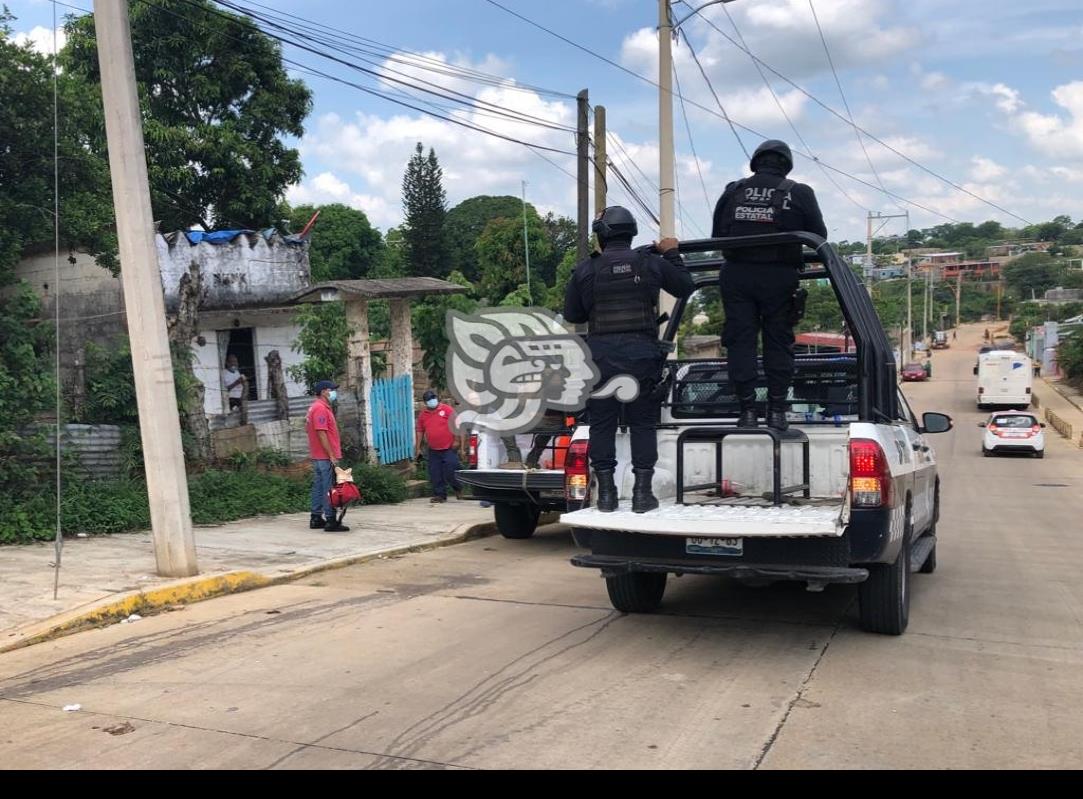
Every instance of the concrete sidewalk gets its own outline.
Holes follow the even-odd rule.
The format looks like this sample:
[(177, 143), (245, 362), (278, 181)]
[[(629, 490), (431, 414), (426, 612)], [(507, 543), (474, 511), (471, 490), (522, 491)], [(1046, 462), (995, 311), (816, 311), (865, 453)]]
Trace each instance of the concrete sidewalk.
[[(1083, 447), (1083, 397), (1071, 387), (1055, 381), (1044, 378), (1039, 378), (1033, 381), (1033, 393), (1038, 401), (1038, 409), (1044, 420), (1046, 409), (1050, 410), (1072, 427), (1072, 443)], [(1051, 425), (1046, 434), (1058, 435)]]
[(308, 529), (308, 513), (258, 517), (221, 525), (196, 527), (195, 534), (200, 575), (180, 581), (157, 577), (150, 532), (65, 539), (58, 597), (53, 600), (54, 546), (48, 543), (0, 547), (0, 651), (34, 642), (58, 633), (213, 596), (283, 582), (316, 571), (384, 555), (455, 543), (494, 532), (492, 510), (468, 500), (434, 507), (427, 499), (415, 499), (396, 505), (378, 505), (351, 509), (345, 518), (349, 533), (330, 533)]

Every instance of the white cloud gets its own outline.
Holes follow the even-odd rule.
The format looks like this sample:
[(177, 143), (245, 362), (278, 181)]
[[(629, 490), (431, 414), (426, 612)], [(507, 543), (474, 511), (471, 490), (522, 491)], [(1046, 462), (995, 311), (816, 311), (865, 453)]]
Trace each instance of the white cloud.
[[(793, 79), (808, 78), (830, 71), (807, 0), (776, 0), (772, 3), (744, 3), (706, 8), (702, 13), (719, 31), (697, 16), (687, 21), (681, 30), (690, 37), (709, 75), (719, 88), (733, 91), (762, 85), (762, 81), (752, 60), (727, 38), (739, 41), (727, 16), (727, 11), (738, 27), (749, 50), (759, 58)], [(899, 25), (893, 4), (885, 0), (835, 0), (817, 5), (817, 12), (829, 45), (835, 66), (841, 71), (877, 63), (890, 63), (891, 59), (912, 48), (922, 40), (917, 28)], [(657, 35), (654, 29), (644, 28), (626, 37), (621, 48), (621, 61), (626, 66), (648, 76), (657, 75)], [(673, 53), (679, 69), (682, 53), (688, 48), (680, 44)]]
[(1018, 91), (1002, 83), (991, 84), (979, 82), (967, 84), (963, 90), (993, 98), (996, 106), (1001, 111), (1011, 114), (1019, 110), (1024, 104)]
[(923, 74), (920, 85), (924, 90), (931, 91), (939, 90), (949, 85), (950, 81), (943, 73), (936, 71)]
[(993, 180), (1002, 176), (1007, 172), (1006, 168), (992, 160), (984, 157), (975, 155), (971, 160), (972, 166), (970, 174), (974, 180), (983, 182)]
[(1018, 116), (1017, 122), (1034, 147), (1040, 151), (1052, 157), (1063, 158), (1083, 158), (1083, 81), (1076, 81), (1056, 87), (1052, 93), (1053, 101), (1067, 112), (1067, 117), (1059, 113), (1048, 115), (1032, 111), (1025, 111)]
[[(37, 52), (47, 55), (53, 54), (54, 35), (53, 29), (42, 26), (36, 26), (28, 32), (16, 33), (13, 40), (16, 45), (21, 46), (28, 44)], [(66, 35), (63, 28), (56, 28), (57, 45), (62, 50), (66, 43)]]
[(322, 172), (311, 179), (289, 188), (286, 195), (289, 202), (294, 206), (306, 204), (317, 205), (340, 203), (365, 212), (371, 223), (378, 227), (385, 228), (395, 225), (399, 217), (397, 211), (389, 206), (384, 198), (353, 191), (349, 184), (331, 172)]

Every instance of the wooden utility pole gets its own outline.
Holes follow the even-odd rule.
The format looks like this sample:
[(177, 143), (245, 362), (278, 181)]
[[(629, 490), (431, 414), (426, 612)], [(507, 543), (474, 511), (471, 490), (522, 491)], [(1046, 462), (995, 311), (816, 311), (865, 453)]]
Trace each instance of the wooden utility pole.
[(590, 206), (589, 175), (590, 169), (588, 115), (589, 108), (588, 97), (588, 90), (584, 89), (577, 94), (577, 196), (577, 257), (580, 262), (589, 256), (589, 230), (590, 226), (589, 211)]
[(606, 125), (606, 109), (602, 106), (595, 106), (594, 113), (594, 179), (594, 211), (596, 216), (603, 212), (607, 202)]

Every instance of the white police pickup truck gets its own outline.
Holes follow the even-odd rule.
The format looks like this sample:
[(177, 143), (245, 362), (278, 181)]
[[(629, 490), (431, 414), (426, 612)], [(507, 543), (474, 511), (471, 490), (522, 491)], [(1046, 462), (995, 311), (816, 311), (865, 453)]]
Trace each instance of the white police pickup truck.
[[(789, 402), (790, 429), (782, 433), (763, 427), (743, 429), (736, 426), (738, 411), (723, 359), (669, 361), (673, 382), (658, 425), (659, 455), (653, 486), (662, 507), (640, 515), (630, 512), (632, 477), (627, 430), (619, 431), (617, 483), (621, 501), (618, 512), (602, 513), (590, 506), (589, 425), (576, 428), (565, 462), (566, 511), (562, 517), (585, 552), (572, 558), (573, 565), (601, 570), (613, 607), (623, 612), (651, 612), (661, 604), (669, 573), (721, 575), (749, 582), (802, 581), (814, 592), (831, 583), (858, 583), (861, 627), (875, 633), (900, 635), (908, 624), (911, 573), (935, 571), (940, 479), (927, 434), (951, 430), (952, 420), (944, 414), (926, 413), (919, 422), (898, 387), (892, 349), (865, 290), (829, 245), (811, 233), (787, 233), (725, 240), (725, 247), (800, 242), (808, 247), (803, 279), (830, 279), (858, 352), (799, 356)], [(717, 284), (719, 259), (704, 259), (691, 265), (698, 288), (708, 291)], [(718, 239), (681, 243), (683, 253), (709, 253), (723, 248)], [(679, 301), (665, 335), (671, 341), (689, 302)]]

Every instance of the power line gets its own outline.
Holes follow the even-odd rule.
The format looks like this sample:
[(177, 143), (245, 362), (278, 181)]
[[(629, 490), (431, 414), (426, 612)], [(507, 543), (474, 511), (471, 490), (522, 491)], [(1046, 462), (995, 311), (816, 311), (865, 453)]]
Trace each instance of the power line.
[[(952, 187), (1002, 212), (1027, 224), (1031, 224), (1028, 220), (980, 196), (934, 171), (907, 155), (849, 119), (763, 60), (758, 57), (715, 25), (697, 9), (696, 13), (706, 22), (733, 45), (744, 52), (765, 68), (796, 89), (815, 103), (842, 121), (914, 166)], [(880, 190), (897, 199), (901, 199), (885, 189)], [(952, 219), (938, 212), (933, 212), (945, 218)], [(861, 180), (851, 175), (854, 180)], [(495, 4), (495, 0), (487, 1)], [(911, 202), (902, 198), (905, 202)]]
[(746, 158), (750, 157), (749, 151), (737, 131), (734, 123), (726, 111), (694, 49), (686, 37), (685, 41), (691, 55), (721, 112), (722, 116), (729, 126), (731, 131), (736, 139)]
[[(558, 39), (660, 90), (660, 85), (648, 77), (641, 75), (598, 53), (508, 8), (495, 0), (485, 0), (490, 4), (512, 15)], [(795, 153), (805, 158), (822, 164), (826, 168), (837, 174), (845, 176), (874, 190), (882, 191), (888, 196), (902, 201), (914, 207), (957, 224), (959, 220), (888, 190), (883, 190), (871, 183), (842, 169), (832, 166), (810, 154), (795, 149)], [(714, 116), (725, 119), (721, 114), (689, 98), (683, 98), (690, 104)], [(769, 138), (764, 134), (740, 122), (734, 122), (735, 127), (762, 138)], [(764, 62), (760, 61), (770, 71), (783, 76)], [(790, 83), (807, 95), (805, 90), (786, 79)], [(732, 38), (723, 33), (721, 34), (732, 42)], [(880, 141), (864, 130), (870, 138)], [(819, 104), (824, 104), (816, 98), (812, 98)], [(880, 142), (891, 150), (890, 145)], [(901, 153), (900, 157), (909, 158)], [(930, 171), (936, 177), (941, 177)], [(834, 110), (825, 105), (827, 109)], [(1006, 211), (1009, 215), (1016, 216)]]
[[(261, 4), (252, 0), (248, 0), (248, 4), (274, 13), (281, 17), (303, 22), (309, 30), (319, 29), (340, 35), (344, 39), (365, 44), (373, 48), (377, 52), (383, 51), (391, 59), (407, 65), (419, 66), (418, 62), (427, 62), (433, 65), (430, 70), (439, 73), (462, 77), (476, 82), (519, 91), (526, 91), (574, 100), (576, 95), (535, 85), (516, 82), (512, 83), (505, 77), (475, 69), (452, 64), (409, 49), (386, 44), (328, 25)], [(403, 54), (410, 55), (410, 59), (403, 58)]]
[[(575, 129), (521, 112), (511, 111), (495, 104), (419, 78), (420, 84), (412, 81), (411, 76), (380, 63), (375, 63), (382, 71), (366, 68), (339, 58), (315, 47), (306, 45), (269, 31), (257, 22), (297, 37), (348, 55), (355, 54), (354, 48), (344, 48), (332, 42), (298, 32), (295, 27), (284, 26), (276, 21), (224, 0), (215, 0), (218, 4), (240, 15), (248, 16), (254, 26), (269, 37), (282, 43), (333, 61), (350, 69), (376, 77), (387, 82), (404, 86), (460, 104), (475, 108), (479, 106), (489, 109), (517, 121), (569, 132)], [(237, 22), (236, 17), (214, 9), (206, 8), (191, 0), (181, 0), (188, 5)], [(368, 63), (374, 62), (361, 58)], [(391, 75), (403, 76), (397, 78)]]
[[(491, 130), (455, 117), (442, 115), (389, 95), (386, 93), (322, 71), (283, 56), (281, 61), (296, 67), (309, 70), (316, 75), (429, 116), (512, 143), (566, 155), (574, 155), (570, 151), (526, 141)], [(294, 46), (348, 67), (372, 73), (373, 71), (353, 66), (341, 59), (322, 52), (314, 48), (298, 45), (282, 37), (269, 33), (253, 23), (253, 27), (264, 35), (281, 43)], [(139, 0), (175, 17), (207, 28), (203, 22), (174, 12), (149, 0)], [(229, 20), (236, 22), (238, 17), (212, 9), (206, 9), (197, 5), (191, 0), (182, 0), (185, 4)], [(239, 41), (236, 37), (222, 34), (228, 38)]]
[[(708, 192), (703, 175), (699, 158), (695, 148), (688, 116), (684, 100), (682, 95), (680, 100), (680, 104), (690, 147), (693, 157), (701, 186), (704, 194), (705, 202), (709, 216), (713, 214), (713, 210)], [(679, 96), (681, 91), (679, 76), (674, 62), (673, 69), (676, 86)]]
[[(814, 158), (821, 171), (831, 184), (847, 199), (862, 211), (869, 210), (851, 196), (833, 177), (821, 164), (810, 146), (801, 134), (774, 89), (762, 68), (754, 58), (752, 62), (782, 115), (800, 143)], [(735, 19), (730, 14), (728, 9), (723, 8), (735, 32), (742, 44), (746, 44), (745, 40), (738, 27)], [(879, 188), (884, 189), (882, 182)]]
[[(854, 118), (833, 61), (827, 41), (816, 12), (813, 0), (809, 0), (809, 4), (824, 50), (825, 54), (845, 109), (846, 113), (865, 158), (876, 181), (882, 190), (885, 188), (883, 182), (870, 157), (862, 137), (855, 124)], [(726, 13), (733, 20), (727, 8)]]

